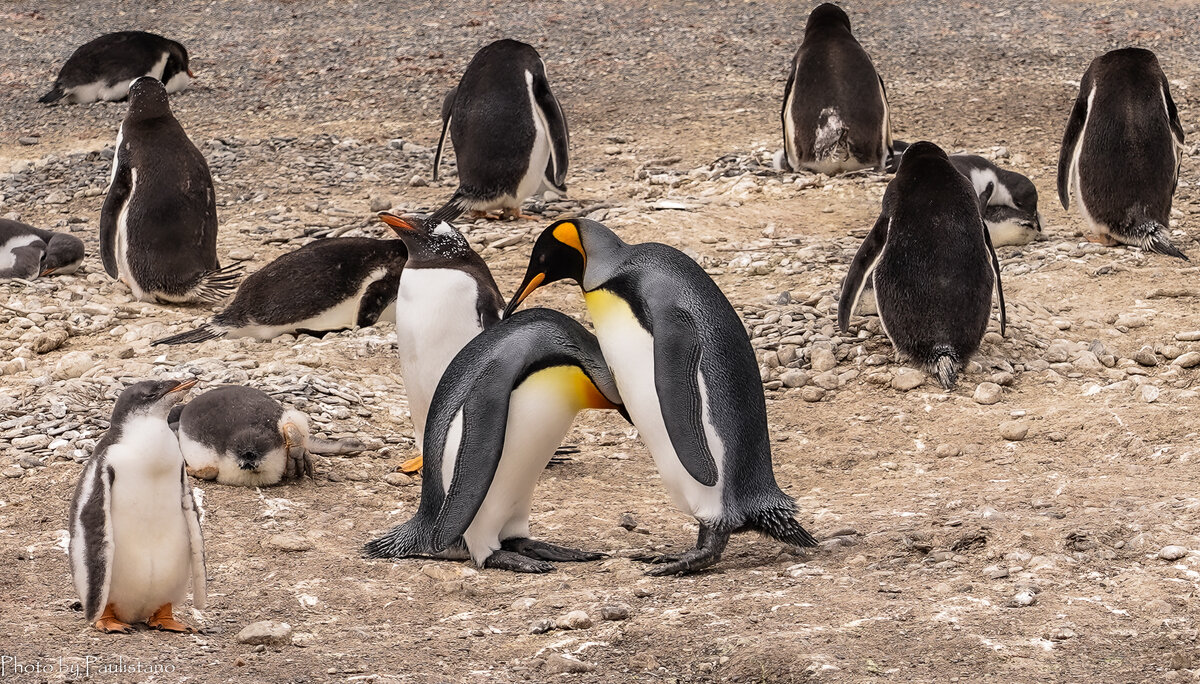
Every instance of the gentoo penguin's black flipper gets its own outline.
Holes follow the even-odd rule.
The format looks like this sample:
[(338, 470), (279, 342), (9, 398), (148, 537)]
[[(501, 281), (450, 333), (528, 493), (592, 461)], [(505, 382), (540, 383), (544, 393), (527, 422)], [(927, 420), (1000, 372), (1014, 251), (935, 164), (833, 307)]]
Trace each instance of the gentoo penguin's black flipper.
[(1086, 121), (1088, 112), (1088, 97), (1090, 89), (1081, 88), (1080, 93), (1072, 109), (1060, 149), (1057, 177), (1057, 188), (1060, 201), (1064, 209), (1069, 208), (1072, 179), (1070, 178), (1074, 154)]
[(180, 468), (182, 488), (181, 504), (186, 520), (189, 534), (192, 588), (192, 602), (195, 609), (203, 609), (206, 604), (206, 568), (204, 543), (200, 525), (200, 509), (196, 502), (186, 471), (186, 465)]
[(441, 116), (443, 125), (434, 157), (432, 178), (435, 182), (439, 180), (439, 169), (444, 147), (444, 144), (449, 127), (452, 114), (453, 105), (457, 92), (457, 86), (450, 89), (443, 102), (441, 110)]
[(720, 475), (708, 442), (703, 421), (703, 402), (699, 377), (701, 352), (700, 332), (690, 313), (683, 308), (673, 307), (662, 319), (670, 322), (671, 335), (654, 337), (654, 363), (655, 387), (667, 431), (672, 445), (682, 464), (692, 478), (706, 486), (715, 486)]
[(375, 324), (386, 309), (395, 302), (399, 279), (399, 272), (393, 277), (386, 277), (375, 282), (368, 286), (360, 300), (356, 323), (360, 327), (367, 327)]
[(838, 305), (838, 321), (839, 329), (844, 332), (848, 330), (850, 318), (854, 311), (867, 281), (880, 257), (885, 244), (890, 217), (886, 213), (882, 213), (856, 253), (844, 282)]
[(1164, 75), (1161, 81), (1160, 87), (1166, 106), (1169, 125), (1176, 144), (1176, 161), (1174, 182), (1172, 190), (1172, 195), (1178, 188), (1178, 176), (1185, 137), (1183, 129), (1178, 116), (1178, 111), (1169, 89), (1169, 85)]
[(534, 77), (532, 87), (535, 100), (546, 122), (549, 135), (551, 139), (550, 155), (545, 174), (545, 179), (561, 192), (566, 190), (565, 182), (569, 161), (569, 134), (565, 118), (559, 103), (550, 90), (544, 71), (539, 69)]
[(111, 440), (106, 436), (97, 447), (101, 454), (91, 459), (82, 475), (72, 503), (73, 512), (71, 519), (74, 524), (70, 532), (69, 555), (72, 566), (72, 573), (78, 595), (82, 597), (85, 617), (90, 624), (99, 620), (107, 604), (114, 556), (114, 546), (111, 539), (111, 490), (114, 474), (103, 455)]
[[(1000, 275), (1000, 267), (997, 254), (993, 245), (989, 231), (985, 222), (983, 226), (984, 239), (991, 258), (991, 262), (994, 274), (999, 303), (1001, 335), (1004, 336), (1006, 332), (1006, 311)], [(979, 196), (979, 205), (982, 218), (994, 191), (994, 184), (989, 182), (984, 191)]]
[(115, 279), (119, 278), (116, 250), (118, 223), (122, 210), (129, 198), (132, 187), (129, 165), (122, 163), (119, 146), (118, 147), (113, 176), (101, 213), (100, 232), (101, 258), (106, 274)]

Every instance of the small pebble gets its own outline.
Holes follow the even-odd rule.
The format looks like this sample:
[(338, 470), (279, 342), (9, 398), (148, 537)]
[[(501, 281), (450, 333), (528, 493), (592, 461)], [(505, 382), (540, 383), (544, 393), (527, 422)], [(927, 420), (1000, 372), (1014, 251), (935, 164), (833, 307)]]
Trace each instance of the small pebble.
[(1028, 433), (1029, 428), (1027, 423), (1017, 420), (1001, 422), (999, 429), (1002, 438), (1009, 441), (1020, 441), (1025, 439)]
[(891, 386), (895, 389), (901, 391), (908, 391), (916, 388), (925, 383), (925, 374), (919, 370), (908, 368), (900, 368), (891, 381)]
[(569, 612), (556, 620), (555, 625), (558, 629), (576, 630), (587, 629), (593, 627), (593, 620), (587, 613), (581, 610), (577, 610)]
[(602, 620), (611, 621), (619, 621), (628, 619), (630, 615), (630, 607), (625, 604), (608, 604), (600, 607), (600, 616)]
[(1000, 385), (992, 382), (983, 382), (978, 385), (974, 393), (974, 402), (984, 405), (991, 405), (1000, 401), (1003, 391)]
[(1176, 545), (1169, 545), (1162, 548), (1158, 553), (1158, 558), (1168, 561), (1174, 561), (1182, 558), (1187, 555), (1188, 551), (1185, 547)]
[(292, 640), (292, 628), (288, 623), (273, 621), (259, 621), (251, 624), (242, 629), (237, 636), (237, 641), (242, 644), (280, 646), (290, 644)]
[(570, 674), (591, 672), (597, 666), (587, 663), (585, 663), (574, 658), (555, 653), (548, 656), (545, 662), (544, 668), (547, 673), (552, 674)]

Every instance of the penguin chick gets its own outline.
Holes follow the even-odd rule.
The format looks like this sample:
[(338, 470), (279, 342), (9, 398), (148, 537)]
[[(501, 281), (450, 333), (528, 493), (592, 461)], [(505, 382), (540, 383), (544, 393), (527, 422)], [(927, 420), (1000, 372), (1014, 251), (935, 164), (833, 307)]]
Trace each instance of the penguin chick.
[(969, 154), (952, 154), (949, 159), (956, 169), (970, 180), (977, 195), (982, 197), (988, 187), (992, 188), (988, 201), (982, 208), (984, 222), (987, 227), (993, 247), (1026, 244), (1035, 240), (1043, 239), (1041, 214), (1038, 210), (1038, 193), (1032, 181), (1022, 174), (1004, 169), (981, 156)]
[(554, 569), (549, 561), (586, 561), (602, 559), (603, 554), (575, 550), (531, 539), (529, 527), (530, 506), (538, 477), (549, 462), (579, 411), (589, 408), (621, 409), (619, 395), (595, 337), (568, 316), (544, 308), (518, 313), (470, 340), (445, 370), (430, 407), (424, 443), (425, 465), (420, 505), (414, 518), (367, 544), (364, 552), (372, 558), (424, 556), (459, 558), (466, 552), (481, 567), (539, 573)]
[(150, 77), (160, 80), (169, 94), (178, 92), (187, 87), (193, 77), (186, 48), (180, 43), (155, 34), (139, 31), (126, 31), (102, 35), (75, 50), (62, 67), (51, 89), (39, 99), (40, 103), (47, 104), (62, 100), (68, 103), (89, 103), (97, 101), (116, 101), (125, 99), (134, 80), (140, 77)]
[(0, 218), (0, 278), (15, 278), (32, 279), (53, 274), (68, 274), (76, 271), (82, 263), (85, 254), (83, 241), (72, 235), (39, 229), (16, 221)]
[(177, 416), (179, 445), (187, 465), (187, 472), (196, 477), (225, 484), (255, 487), (272, 485), (313, 476), (313, 467), (310, 454), (344, 454), (362, 451), (365, 447), (358, 439), (322, 440), (310, 436), (307, 416), (293, 409), (285, 410), (281, 404), (260, 390), (239, 385), (227, 385), (208, 391), (182, 407)]
[(170, 409), (197, 382), (193, 379), (185, 381), (145, 381), (134, 384), (121, 393), (112, 412), (109, 429), (94, 450), (77, 484), (70, 511), (68, 551), (75, 588), (82, 602), (87, 620), (103, 632), (130, 632), (134, 623), (146, 622), (150, 627), (170, 631), (194, 631), (173, 618), (173, 605), (184, 601), (190, 578), (195, 608), (204, 608), (206, 593), (204, 550), (198, 509), (184, 470), (184, 460), (167, 420)]

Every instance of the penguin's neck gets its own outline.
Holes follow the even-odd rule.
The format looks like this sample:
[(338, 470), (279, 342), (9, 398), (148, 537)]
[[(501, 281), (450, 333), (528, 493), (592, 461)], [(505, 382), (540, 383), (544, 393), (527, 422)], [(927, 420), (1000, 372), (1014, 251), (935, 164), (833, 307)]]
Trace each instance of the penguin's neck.
[(142, 412), (132, 414), (121, 423), (121, 432), (118, 440), (109, 451), (108, 456), (109, 462), (115, 469), (141, 472), (147, 474), (164, 474), (178, 471), (182, 465), (182, 455), (175, 435), (170, 428), (165, 418)]
[(582, 243), (587, 257), (581, 284), (586, 293), (596, 289), (615, 275), (630, 246), (608, 229), (594, 229), (581, 233)]

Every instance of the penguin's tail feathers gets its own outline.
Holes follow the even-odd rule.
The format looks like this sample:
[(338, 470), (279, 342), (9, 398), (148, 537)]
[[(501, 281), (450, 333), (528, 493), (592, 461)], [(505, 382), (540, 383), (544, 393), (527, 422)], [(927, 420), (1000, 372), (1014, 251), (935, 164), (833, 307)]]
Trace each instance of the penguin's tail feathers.
[(388, 558), (397, 558), (432, 555), (427, 533), (422, 532), (427, 529), (427, 525), (417, 517), (393, 528), (386, 534), (370, 541), (363, 548), (364, 557), (377, 559)]
[(66, 94), (57, 83), (52, 88), (52, 89), (39, 98), (38, 103), (47, 104), (55, 102), (64, 97)]
[(1168, 229), (1159, 222), (1151, 220), (1144, 223), (1133, 229), (1131, 236), (1137, 245), (1145, 250), (1179, 258), (1190, 262), (1188, 257), (1171, 242)]
[(772, 500), (770, 504), (759, 507), (749, 516), (748, 527), (785, 544), (800, 547), (814, 547), (819, 542), (795, 519), (796, 505), (792, 498), (780, 492), (780, 496)]
[(195, 329), (174, 335), (158, 339), (151, 342), (151, 346), (160, 345), (173, 345), (203, 342), (209, 340), (221, 338), (225, 335), (224, 331), (218, 330), (208, 325), (203, 325)]
[(431, 225), (435, 226), (444, 221), (448, 223), (452, 223), (460, 217), (467, 209), (466, 197), (459, 188), (448, 201), (441, 207), (433, 212), (428, 219)]
[(953, 349), (945, 345), (939, 345), (934, 348), (934, 359), (928, 365), (928, 370), (937, 380), (942, 387), (947, 390), (951, 389), (956, 385), (959, 366), (958, 356)]
[(196, 299), (203, 302), (214, 303), (223, 300), (235, 291), (243, 273), (242, 264), (234, 264), (205, 273), (194, 290)]

